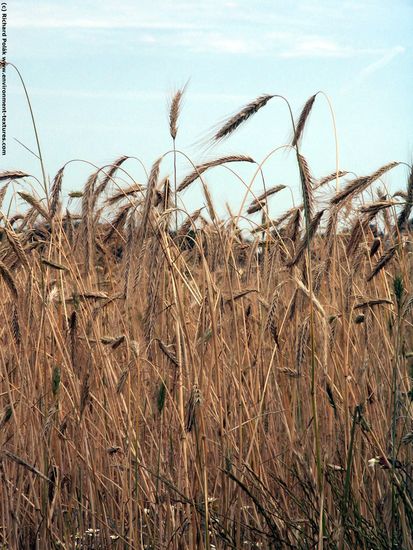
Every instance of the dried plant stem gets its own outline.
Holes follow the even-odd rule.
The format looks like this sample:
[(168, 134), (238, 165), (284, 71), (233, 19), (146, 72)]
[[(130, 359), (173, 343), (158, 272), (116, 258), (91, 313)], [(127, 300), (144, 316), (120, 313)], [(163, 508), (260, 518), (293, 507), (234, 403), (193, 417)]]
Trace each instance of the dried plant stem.
[(24, 80), (19, 70), (13, 63), (8, 62), (5, 64), (13, 67), (17, 74), (20, 80), (26, 99), (29, 108), (31, 120), (35, 136), (36, 143), (37, 147), (38, 156), (41, 168), (43, 181), (43, 190), (47, 198), (48, 196), (48, 188), (46, 174), (38, 132), (36, 123), (30, 99)]

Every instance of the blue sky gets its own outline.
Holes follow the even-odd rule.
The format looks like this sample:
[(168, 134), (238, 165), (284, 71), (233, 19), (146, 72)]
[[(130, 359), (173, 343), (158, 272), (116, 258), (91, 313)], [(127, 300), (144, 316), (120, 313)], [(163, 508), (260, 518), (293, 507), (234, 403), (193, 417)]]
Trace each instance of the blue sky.
[[(208, 151), (196, 144), (222, 119), (262, 93), (285, 94), (297, 114), (308, 97), (320, 89), (329, 95), (335, 111), (340, 147), (340, 167), (363, 175), (392, 160), (410, 161), (413, 148), (411, 91), (413, 87), (412, 39), (413, 3), (409, 0), (351, 0), (243, 1), (121, 0), (115, 3), (104, 0), (14, 0), (8, 4), (8, 59), (20, 68), (32, 99), (48, 174), (52, 177), (66, 161), (77, 157), (102, 166), (123, 153), (140, 157), (148, 168), (159, 155), (170, 148), (167, 119), (167, 103), (173, 91), (190, 79), (180, 122), (177, 144), (197, 162), (227, 153), (247, 153), (259, 161), (274, 148), (287, 142), (292, 134), (287, 111), (281, 102), (273, 100), (230, 140)], [(32, 149), (35, 143), (24, 98), (16, 75), (8, 71), (7, 156), (2, 158), (3, 168), (24, 170), (39, 176), (38, 162), (12, 138), (16, 138)], [(303, 150), (317, 178), (335, 169), (335, 146), (327, 100), (318, 95), (304, 138)], [(297, 173), (293, 157), (278, 153), (266, 166), (267, 185), (288, 184), (299, 201)], [(227, 199), (236, 208), (242, 198), (241, 185), (222, 170), (207, 176), (214, 198), (221, 206)], [(79, 163), (68, 168), (64, 191), (81, 188), (91, 168)], [(196, 184), (184, 197), (189, 210), (204, 202)], [(393, 186), (405, 186), (405, 172), (400, 167), (387, 180)], [(286, 191), (272, 201), (273, 209), (290, 206), (291, 195)], [(144, 182), (144, 174), (138, 163), (131, 160), (127, 167), (136, 179)], [(163, 164), (165, 173), (172, 171), (169, 157)], [(246, 177), (252, 174), (251, 166), (240, 171)], [(187, 173), (187, 165), (180, 163), (181, 175)], [(262, 190), (258, 181), (254, 190)]]

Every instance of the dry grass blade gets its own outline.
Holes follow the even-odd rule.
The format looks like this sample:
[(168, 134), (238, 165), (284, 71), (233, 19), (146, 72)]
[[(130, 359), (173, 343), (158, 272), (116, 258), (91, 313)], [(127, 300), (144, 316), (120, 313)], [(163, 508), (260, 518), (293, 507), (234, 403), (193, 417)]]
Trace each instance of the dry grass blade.
[(346, 251), (348, 256), (354, 255), (364, 235), (369, 232), (369, 227), (377, 212), (373, 209), (370, 209), (369, 213), (361, 219), (356, 220), (353, 226), (347, 246)]
[(144, 205), (142, 213), (141, 225), (140, 232), (140, 237), (143, 241), (147, 233), (150, 212), (153, 205), (153, 201), (157, 184), (158, 182), (161, 160), (162, 162), (162, 156), (156, 160), (152, 167), (148, 180)]
[(166, 176), (162, 181), (160, 185), (161, 202), (162, 210), (165, 211), (172, 208), (173, 204), (171, 199), (172, 193), (171, 187), (170, 180), (168, 176)]
[(351, 181), (346, 185), (344, 189), (337, 193), (331, 200), (331, 204), (335, 205), (339, 205), (343, 203), (343, 201), (352, 199), (355, 195), (359, 194), (365, 190), (371, 184), (378, 179), (388, 171), (399, 165), (399, 162), (392, 162), (385, 165), (369, 176), (361, 177)]
[(368, 307), (372, 307), (385, 304), (392, 305), (393, 303), (391, 300), (383, 298), (384, 299), (373, 299), (364, 301), (359, 303), (354, 306), (354, 309), (358, 309)]
[(64, 165), (57, 173), (53, 181), (51, 188), (50, 212), (50, 217), (53, 218), (57, 211), (62, 185), (64, 169)]
[(350, 237), (347, 244), (346, 251), (347, 256), (353, 255), (358, 247), (362, 239), (364, 233), (368, 227), (368, 220), (366, 225), (366, 220), (357, 219), (354, 224), (350, 234)]
[(262, 194), (253, 201), (247, 209), (247, 213), (250, 214), (254, 213), (258, 211), (264, 207), (266, 199), (275, 194), (286, 188), (286, 186), (281, 184), (271, 188)]
[(82, 233), (85, 250), (84, 251), (84, 264), (86, 273), (89, 273), (90, 267), (93, 262), (94, 256), (93, 252), (94, 234), (93, 209), (94, 209), (94, 194), (96, 182), (99, 174), (99, 169), (91, 174), (86, 182), (82, 198), (82, 210), (81, 214), (82, 218)]
[(285, 226), (285, 230), (287, 238), (291, 239), (292, 242), (295, 242), (298, 236), (300, 231), (301, 221), (301, 210), (297, 208), (295, 213), (291, 216), (289, 223)]
[(398, 217), (397, 226), (399, 231), (403, 229), (410, 215), (413, 205), (413, 165), (410, 170), (407, 186), (407, 192), (405, 198), (406, 202), (403, 208)]
[(9, 184), (7, 182), (0, 190), (0, 208), (1, 210), (2, 206), (7, 190)]
[(294, 217), (296, 214), (298, 209), (301, 213), (302, 207), (293, 207), (280, 216), (275, 221), (274, 219), (273, 225), (276, 227), (280, 226), (281, 224), (285, 222), (290, 218)]
[(169, 350), (167, 345), (159, 339), (157, 339), (158, 344), (161, 350), (164, 354), (171, 362), (175, 367), (179, 367), (181, 365), (180, 364), (175, 354), (173, 353)]
[(265, 208), (266, 201), (261, 201), (259, 202), (255, 202), (249, 206), (247, 210), (247, 214), (251, 215)]
[(397, 244), (393, 246), (392, 246), (386, 253), (382, 255), (370, 273), (367, 277), (368, 282), (372, 280), (392, 259), (397, 251), (398, 246)]
[(377, 252), (381, 244), (381, 239), (379, 238), (375, 238), (372, 243), (371, 246), (369, 253), (369, 257), (372, 258)]
[(11, 452), (7, 450), (4, 450), (3, 452), (5, 456), (12, 460), (17, 464), (24, 467), (25, 468), (39, 477), (48, 482), (51, 483), (51, 480), (40, 471), (36, 468), (20, 457)]
[(197, 179), (207, 170), (214, 167), (219, 166), (226, 163), (235, 162), (248, 162), (252, 163), (255, 162), (251, 157), (243, 155), (233, 155), (219, 158), (202, 164), (195, 167), (194, 171), (189, 174), (180, 184), (177, 189), (177, 192), (181, 192), (185, 189)]
[(91, 292), (85, 291), (87, 292), (82, 292), (65, 298), (65, 302), (69, 304), (72, 303), (76, 303), (80, 301), (97, 300), (106, 300), (109, 298), (107, 293), (95, 291), (89, 291)]
[(193, 226), (196, 221), (199, 217), (203, 208), (200, 208), (193, 212), (185, 221), (178, 230), (177, 235), (182, 236), (186, 236), (189, 231)]
[(112, 180), (115, 174), (118, 169), (126, 160), (130, 158), (129, 156), (123, 155), (116, 159), (112, 165), (111, 164), (108, 171), (106, 166), (104, 170), (102, 169), (104, 176), (101, 182), (96, 189), (93, 199), (93, 207), (94, 207), (98, 198), (105, 190), (107, 186)]
[(183, 88), (178, 90), (174, 95), (171, 101), (169, 113), (169, 124), (170, 134), (173, 140), (175, 140), (177, 135), (178, 128), (178, 124), (177, 124), (181, 109), (182, 103), (182, 99), (186, 89), (186, 84)]
[(137, 193), (142, 193), (145, 187), (143, 185), (136, 183), (117, 192), (106, 199), (106, 203), (111, 206), (115, 205), (118, 202), (128, 197)]
[(370, 180), (368, 176), (364, 176), (351, 181), (345, 187), (345, 188), (335, 195), (331, 200), (331, 204), (336, 205), (340, 205), (344, 200), (352, 198), (366, 189), (370, 184)]
[(339, 172), (334, 172), (322, 178), (317, 181), (314, 187), (314, 190), (318, 190), (321, 187), (334, 180), (338, 177), (339, 178), (346, 176), (349, 173), (346, 171), (337, 171)]
[(8, 241), (11, 247), (16, 255), (24, 266), (27, 267), (29, 266), (25, 251), (19, 237), (14, 230), (10, 227), (11, 228), (5, 228), (4, 230)]
[(279, 348), (279, 343), (278, 332), (276, 312), (277, 310), (280, 292), (279, 293), (279, 289), (276, 289), (273, 296), (268, 315), (267, 320), (267, 328), (272, 336), (275, 343)]
[(91, 371), (87, 370), (83, 378), (80, 394), (79, 411), (79, 417), (82, 418), (86, 407), (90, 400), (90, 372)]
[(11, 321), (11, 325), (13, 337), (16, 344), (16, 345), (20, 345), (21, 341), (21, 332), (20, 327), (19, 316), (17, 306), (15, 303), (12, 308)]
[(108, 242), (116, 232), (119, 233), (121, 232), (124, 226), (129, 212), (132, 207), (129, 203), (119, 209), (116, 215), (110, 223), (110, 227), (106, 233), (103, 239), (104, 243)]
[(253, 101), (246, 105), (237, 113), (228, 119), (222, 127), (217, 131), (213, 137), (213, 141), (217, 142), (226, 138), (230, 135), (252, 116), (268, 103), (268, 101), (274, 97), (274, 95), (265, 94), (260, 96)]
[(304, 251), (305, 251), (308, 244), (313, 238), (317, 230), (321, 220), (324, 210), (320, 210), (314, 217), (309, 226), (308, 230), (303, 238), (298, 245), (296, 253), (294, 257), (291, 261), (286, 264), (291, 267), (297, 264), (303, 255)]
[(46, 210), (41, 204), (40, 201), (28, 193), (24, 192), (18, 192), (18, 195), (26, 202), (36, 210), (44, 219), (48, 220), (49, 218), (48, 212)]
[(8, 180), (21, 179), (19, 178), (29, 177), (30, 175), (21, 171), (0, 171), (0, 182), (3, 181)]
[(280, 372), (291, 378), (299, 378), (301, 375), (298, 371), (287, 367), (282, 367), (284, 368), (279, 368), (279, 372)]
[(262, 232), (263, 230), (267, 230), (273, 228), (277, 228), (285, 222), (295, 216), (297, 211), (301, 211), (302, 207), (294, 207), (288, 210), (282, 214), (274, 220), (270, 220), (264, 224), (262, 224), (252, 229), (252, 233), (254, 234), (258, 232)]
[(315, 94), (308, 99), (303, 108), (299, 117), (296, 127), (295, 133), (292, 142), (292, 146), (296, 147), (302, 135), (307, 120), (309, 116), (316, 98), (317, 94)]
[[(158, 183), (160, 168), (162, 157), (161, 157), (155, 161), (150, 172), (147, 185), (146, 192), (137, 239), (137, 244), (139, 251), (134, 279), (133, 289), (135, 290), (140, 283), (142, 268), (147, 247), (147, 239), (151, 212), (154, 206), (154, 200), (156, 196), (156, 188)], [(155, 231), (155, 227), (152, 224), (151, 229)], [(126, 291), (128, 291), (128, 282), (126, 285)]]
[(365, 205), (360, 208), (360, 212), (364, 213), (365, 214), (371, 214), (375, 215), (382, 210), (398, 204), (396, 201), (392, 201), (389, 200), (385, 201), (377, 201), (370, 204)]
[(197, 384), (194, 384), (191, 393), (190, 398), (187, 404), (186, 411), (186, 417), (185, 428), (187, 432), (191, 432), (195, 424), (197, 416), (197, 411), (200, 405), (202, 400), (201, 393)]
[(302, 192), (304, 204), (304, 209), (305, 215), (309, 223), (313, 216), (313, 204), (314, 200), (313, 195), (313, 180), (308, 164), (306, 160), (301, 154), (297, 154), (297, 156), (299, 167)]
[(321, 315), (325, 320), (326, 316), (326, 315), (323, 307), (317, 298), (313, 295), (312, 295), (310, 291), (304, 283), (299, 279), (295, 277), (294, 279), (297, 285), (297, 288), (301, 290), (305, 296), (313, 302), (313, 304), (317, 309)]
[(297, 375), (300, 376), (301, 374), (301, 368), (307, 353), (308, 344), (310, 336), (310, 326), (309, 319), (307, 316), (301, 324), (298, 330), (296, 337), (296, 351), (295, 355), (296, 369)]
[(203, 189), (206, 202), (209, 215), (210, 215), (212, 221), (215, 222), (217, 221), (217, 218), (215, 210), (213, 205), (212, 198), (209, 191), (208, 187), (204, 182), (203, 185)]
[(246, 296), (251, 293), (257, 293), (259, 292), (258, 289), (252, 288), (250, 289), (246, 289), (236, 293), (232, 296), (226, 297), (225, 300), (227, 302), (232, 302), (233, 299), (235, 301)]
[(338, 207), (333, 207), (335, 208), (330, 208), (326, 231), (325, 234), (325, 242), (327, 253), (327, 262), (328, 262), (326, 267), (328, 272), (331, 259), (332, 252), (336, 241), (335, 236), (336, 238), (336, 233), (338, 221)]
[(113, 349), (117, 349), (125, 340), (125, 335), (121, 335), (113, 337), (107, 336), (102, 337), (100, 341), (104, 345), (110, 345)]
[(1, 261), (0, 262), (0, 273), (2, 277), (9, 289), (13, 299), (17, 301), (18, 297), (18, 293), (16, 284), (9, 270), (5, 264)]
[(54, 262), (44, 257), (41, 257), (41, 262), (45, 265), (54, 269), (62, 271), (69, 271), (69, 269), (65, 266), (56, 262)]
[(124, 282), (124, 293), (126, 297), (129, 290), (130, 283), (131, 271), (134, 256), (133, 255), (136, 245), (137, 238), (136, 221), (136, 213), (134, 209), (128, 209), (129, 213), (127, 219), (124, 223), (125, 225), (125, 233), (126, 239), (124, 255), (125, 261), (124, 274), (123, 272)]
[(267, 198), (273, 195), (286, 188), (288, 186), (281, 184), (280, 184), (269, 189), (260, 195), (257, 199), (258, 202)]
[(4, 410), (4, 412), (0, 420), (0, 430), (2, 430), (12, 417), (13, 415), (13, 408), (9, 405), (7, 405)]

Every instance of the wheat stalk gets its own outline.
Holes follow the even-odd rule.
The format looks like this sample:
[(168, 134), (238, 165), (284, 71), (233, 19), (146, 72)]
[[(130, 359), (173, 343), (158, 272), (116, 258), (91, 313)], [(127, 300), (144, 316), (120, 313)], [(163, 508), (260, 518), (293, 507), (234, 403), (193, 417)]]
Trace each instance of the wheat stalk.
[(230, 156), (220, 157), (220, 158), (204, 163), (195, 167), (195, 169), (191, 173), (187, 175), (177, 188), (177, 192), (181, 192), (184, 190), (195, 181), (207, 170), (214, 167), (222, 165), (226, 163), (237, 162), (248, 162), (252, 163), (255, 162), (251, 157), (242, 155), (232, 155)]
[(298, 121), (295, 126), (296, 126), (294, 136), (292, 142), (292, 146), (297, 146), (303, 133), (305, 125), (310, 114), (317, 95), (317, 93), (308, 99), (303, 108), (300, 114)]
[(223, 125), (214, 135), (212, 139), (216, 142), (221, 141), (229, 136), (245, 122), (262, 108), (275, 96), (273, 95), (264, 94), (258, 97), (254, 100), (246, 105), (234, 115), (227, 119), (227, 120)]
[(330, 200), (331, 204), (336, 205), (342, 205), (344, 201), (350, 200), (362, 192), (375, 181), (378, 179), (388, 171), (399, 165), (399, 162), (392, 162), (383, 166), (379, 169), (369, 176), (360, 177), (350, 182), (339, 192)]

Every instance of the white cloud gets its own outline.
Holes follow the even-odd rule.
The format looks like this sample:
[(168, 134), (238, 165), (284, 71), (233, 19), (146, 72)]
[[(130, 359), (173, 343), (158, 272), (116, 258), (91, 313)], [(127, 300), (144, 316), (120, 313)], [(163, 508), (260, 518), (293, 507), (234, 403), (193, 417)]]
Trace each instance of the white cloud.
[(152, 1), (144, 0), (137, 2), (125, 0), (115, 7), (112, 2), (99, 0), (79, 1), (74, 0), (68, 4), (55, 1), (45, 0), (30, 2), (16, 0), (13, 11), (8, 20), (9, 28), (24, 29), (88, 29), (92, 30), (99, 29), (140, 29), (179, 30), (204, 28), (205, 25), (196, 20), (191, 13), (185, 13), (185, 4), (180, 5), (184, 13), (179, 10), (179, 1), (177, 4), (175, 13), (168, 8), (168, 1), (162, 9), (157, 8), (157, 0)]
[[(40, 97), (82, 99), (87, 100), (122, 101), (165, 101), (166, 97), (165, 91), (147, 90), (122, 90), (118, 91), (96, 90), (70, 89), (36, 88), (30, 88), (30, 95), (34, 97), (36, 96)], [(192, 92), (190, 97), (191, 101), (204, 102), (214, 101), (219, 102), (246, 102), (249, 98), (244, 95), (239, 94), (209, 93)], [(23, 95), (24, 93), (20, 87), (8, 87), (8, 93), (10, 96), (15, 95)]]
[(395, 59), (399, 55), (406, 51), (404, 47), (400, 46), (397, 46), (382, 53), (381, 57), (376, 61), (368, 65), (358, 73), (355, 77), (342, 91), (343, 93), (347, 93), (352, 90), (358, 86), (366, 80), (372, 75), (385, 67)]
[(364, 56), (369, 55), (380, 55), (385, 54), (388, 50), (381, 48), (358, 48), (340, 43), (336, 41), (319, 36), (302, 37), (297, 40), (285, 50), (280, 53), (280, 57), (289, 58), (347, 58)]
[[(46, 37), (47, 31), (62, 30), (62, 41), (75, 42), (74, 33), (78, 33), (76, 37), (77, 44), (107, 44), (108, 40), (116, 40), (116, 47), (129, 53), (138, 44), (145, 45), (145, 51), (163, 52), (180, 51), (184, 49), (186, 53), (196, 53), (279, 57), (284, 58), (347, 58), (371, 55), (386, 55), (389, 51), (376, 43), (366, 48), (362, 33), (356, 35), (357, 23), (350, 18), (361, 11), (364, 17), (366, 9), (361, 9), (354, 0), (343, 0), (346, 10), (333, 9), (331, 2), (322, 0), (299, 0), (295, 9), (287, 3), (274, 8), (273, 0), (263, 0), (255, 5), (253, 10), (246, 10), (247, 0), (205, 0), (201, 2), (190, 2), (183, 0), (122, 0), (116, 8), (107, 0), (74, 0), (69, 3), (46, 0), (27, 1), (15, 0), (13, 15), (9, 19), (10, 29), (15, 29), (28, 32), (43, 30)], [(124, 31), (120, 41), (117, 33), (108, 34), (113, 30)], [(350, 24), (353, 29), (351, 33), (347, 32)]]
[(215, 39), (211, 37), (212, 39), (210, 45), (211, 49), (219, 52), (232, 53), (238, 54), (243, 53), (248, 54), (249, 51), (252, 51), (250, 45), (247, 41), (237, 38), (219, 37)]
[(360, 79), (364, 79), (376, 72), (387, 65), (397, 56), (405, 52), (405, 48), (401, 46), (396, 46), (390, 50), (378, 60), (370, 64), (361, 71), (359, 75)]
[(190, 50), (197, 53), (212, 53), (233, 54), (256, 55), (262, 52), (262, 46), (253, 39), (247, 37), (243, 37), (227, 33), (202, 31), (183, 34), (176, 38), (176, 44), (184, 46)]
[(89, 29), (93, 30), (102, 29), (123, 29), (136, 30), (140, 29), (157, 30), (174, 30), (179, 31), (200, 28), (198, 25), (181, 22), (153, 21), (135, 20), (126, 19), (121, 17), (107, 18), (95, 18), (97, 19), (81, 18), (47, 17), (33, 20), (29, 17), (15, 17), (10, 20), (9, 27), (17, 29)]
[(299, 39), (298, 41), (280, 54), (281, 57), (291, 58), (296, 57), (347, 57), (354, 54), (354, 50), (346, 46), (339, 45), (337, 42), (320, 37), (314, 36), (316, 37), (311, 37)]

